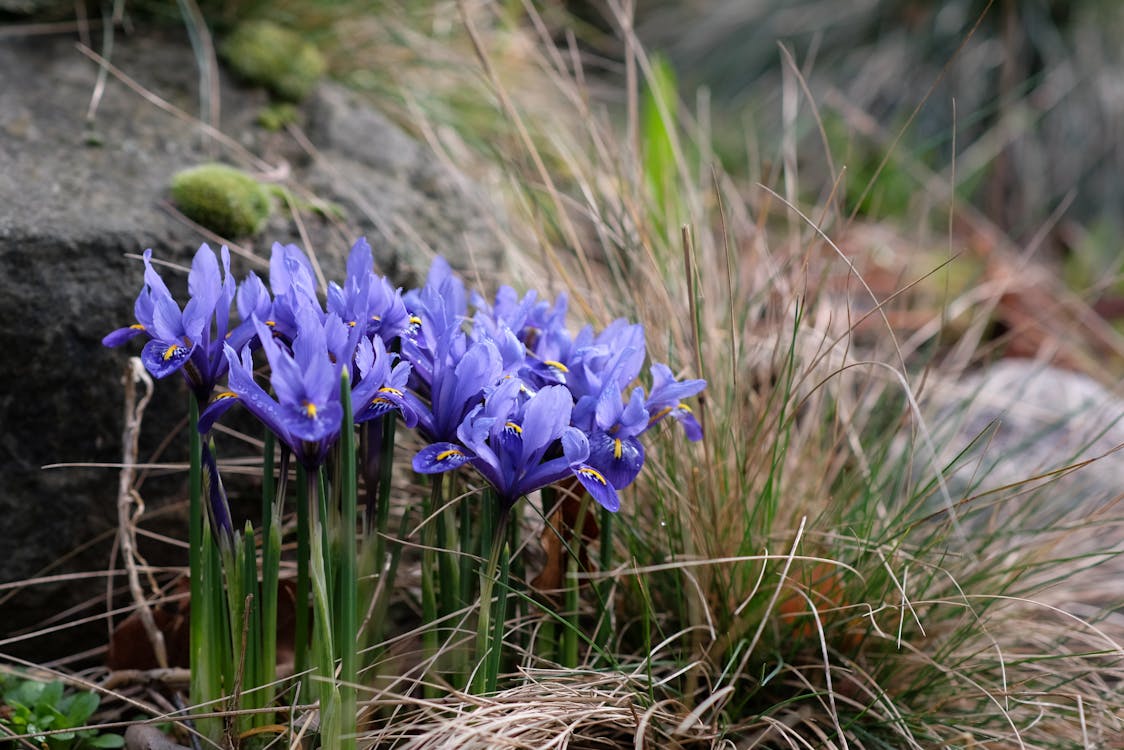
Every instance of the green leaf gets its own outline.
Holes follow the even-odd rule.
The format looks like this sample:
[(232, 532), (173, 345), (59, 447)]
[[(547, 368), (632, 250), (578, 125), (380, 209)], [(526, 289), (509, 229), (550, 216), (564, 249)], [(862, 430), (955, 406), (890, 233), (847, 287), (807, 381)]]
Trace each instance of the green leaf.
[(96, 710), (100, 703), (99, 697), (94, 692), (82, 692), (74, 696), (66, 713), (67, 725), (73, 727), (81, 726)]
[(36, 708), (43, 707), (56, 710), (63, 698), (63, 685), (61, 681), (53, 681), (44, 685), (38, 695), (36, 702)]
[(123, 735), (111, 734), (103, 734), (88, 740), (85, 744), (95, 748), (119, 748), (124, 746), (125, 742)]

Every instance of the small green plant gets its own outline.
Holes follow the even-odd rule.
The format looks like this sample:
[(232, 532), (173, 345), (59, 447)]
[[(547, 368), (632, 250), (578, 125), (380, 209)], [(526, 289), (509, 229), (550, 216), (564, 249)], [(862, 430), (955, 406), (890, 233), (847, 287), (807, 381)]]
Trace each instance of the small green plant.
[(0, 726), (12, 734), (31, 736), (37, 744), (50, 750), (79, 750), (83, 748), (120, 748), (125, 744), (122, 735), (100, 732), (94, 728), (85, 728), (89, 719), (99, 706), (100, 698), (95, 692), (67, 692), (61, 680), (45, 683), (29, 679), (8, 678), (0, 680), (3, 699), (0, 708)]
[(258, 125), (271, 132), (281, 132), (287, 125), (297, 123), (300, 114), (295, 106), (288, 102), (272, 103), (260, 111), (256, 120)]
[(236, 73), (251, 83), (263, 86), (276, 96), (289, 102), (298, 102), (306, 97), (326, 70), (326, 62), (316, 47), (299, 34), (269, 21), (252, 21), (241, 24), (221, 47), (223, 57)]
[(183, 170), (174, 176), (171, 183), (171, 195), (177, 207), (191, 220), (225, 237), (239, 237), (252, 235), (259, 231), (273, 210), (270, 191), (247, 173), (227, 165), (212, 163)]

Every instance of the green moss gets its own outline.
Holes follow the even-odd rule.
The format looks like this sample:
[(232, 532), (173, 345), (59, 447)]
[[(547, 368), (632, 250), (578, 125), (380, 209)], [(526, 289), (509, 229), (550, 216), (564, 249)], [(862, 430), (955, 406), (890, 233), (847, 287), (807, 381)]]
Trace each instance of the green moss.
[(235, 72), (250, 82), (263, 86), (279, 97), (288, 101), (299, 102), (309, 93), (326, 70), (325, 60), (316, 48), (297, 33), (268, 21), (249, 21), (238, 26), (222, 45), (220, 49), (224, 58)]
[(257, 123), (263, 128), (272, 132), (278, 132), (284, 129), (287, 125), (296, 123), (298, 119), (298, 110), (290, 103), (283, 102), (269, 105), (258, 112)]
[(273, 209), (269, 191), (248, 174), (232, 167), (221, 164), (206, 164), (178, 172), (171, 181), (171, 194), (176, 206), (190, 219), (224, 237), (236, 237), (252, 235), (261, 229)]

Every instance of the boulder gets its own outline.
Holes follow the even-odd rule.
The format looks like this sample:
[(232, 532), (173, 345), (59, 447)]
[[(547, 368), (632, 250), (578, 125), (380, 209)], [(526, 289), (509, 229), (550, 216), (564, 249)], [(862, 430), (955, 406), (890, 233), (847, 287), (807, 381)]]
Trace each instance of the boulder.
[[(1077, 527), (1096, 514), (1113, 513), (1110, 505), (1121, 497), (1124, 460), (1124, 400), (1086, 375), (1030, 360), (1005, 359), (956, 380), (936, 380), (926, 392), (926, 408), (933, 444), (938, 447), (936, 465), (941, 467), (959, 519), (1003, 537), (1013, 544), (1038, 533)], [(1120, 544), (1112, 523), (1085, 539), (1086, 551)], [(933, 476), (934, 462), (926, 461), (922, 442), (914, 441), (914, 452), (922, 476)], [(948, 503), (934, 491), (931, 511)]]
[[(231, 141), (216, 140), (193, 117), (200, 111), (199, 72), (185, 32), (118, 32), (111, 63), (166, 105), (158, 106), (111, 74), (99, 91), (97, 65), (80, 52), (71, 36), (8, 38), (0, 45), (0, 206), (0, 426), (0, 530), (5, 541), (0, 561), (0, 583), (24, 580), (62, 561), (65, 569), (105, 570), (116, 519), (115, 501), (123, 419), (121, 377), (129, 352), (102, 348), (104, 334), (132, 321), (132, 303), (142, 283), (142, 266), (136, 255), (151, 246), (156, 257), (185, 267), (202, 241), (220, 244), (169, 209), (169, 183), (176, 172), (205, 162), (224, 161), (251, 171), (288, 175), (281, 184), (293, 200), (278, 200), (271, 219), (256, 236), (238, 238), (233, 270), (240, 279), (250, 269), (263, 273), (272, 241), (301, 243), (302, 228), (328, 279), (341, 277), (347, 250), (357, 237), (366, 235), (375, 250), (377, 268), (398, 283), (409, 284), (429, 265), (425, 249), (456, 256), (459, 248), (472, 247), (474, 263), (495, 263), (498, 252), (486, 197), (360, 98), (324, 81), (298, 112), (311, 150), (287, 134), (270, 132), (255, 124), (268, 95), (219, 73), (220, 129)], [(179, 379), (160, 383), (145, 420), (141, 461), (181, 462), (187, 392)], [(43, 621), (43, 603), (57, 611), (80, 595), (96, 598), (104, 588), (85, 581), (64, 595), (54, 588), (35, 586), (6, 606), (0, 652), (19, 652), (22, 642), (6, 641), (6, 633)], [(150, 471), (142, 490), (150, 514), (170, 500), (184, 500), (184, 472)], [(35, 656), (71, 648), (72, 638), (37, 639)], [(170, 268), (163, 272), (174, 293), (185, 294), (186, 275)], [(314, 198), (327, 203), (320, 214), (308, 209)], [(301, 214), (300, 226), (292, 217), (293, 205)]]

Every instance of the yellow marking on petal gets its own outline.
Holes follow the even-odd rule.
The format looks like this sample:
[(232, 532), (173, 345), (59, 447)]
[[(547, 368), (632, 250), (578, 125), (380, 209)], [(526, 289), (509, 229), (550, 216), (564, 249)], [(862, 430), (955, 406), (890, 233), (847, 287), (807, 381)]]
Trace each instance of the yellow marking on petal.
[(171, 344), (165, 351), (163, 354), (163, 360), (166, 361), (170, 360), (181, 347), (177, 344)]
[(376, 314), (371, 315), (371, 320), (377, 321), (381, 321), (381, 316)]
[(614, 439), (613, 455), (615, 460), (620, 460), (622, 456), (622, 441), (619, 439)]
[(130, 329), (138, 330), (142, 331), (146, 330), (145, 326), (140, 323), (136, 323), (129, 326)]
[(601, 473), (594, 469), (589, 467), (582, 467), (578, 469), (578, 473), (591, 478), (603, 485), (608, 485), (607, 481)]
[(232, 391), (225, 391), (219, 393), (215, 395), (213, 401), (216, 401), (233, 398), (237, 398), (237, 394)]
[(399, 397), (403, 396), (403, 392), (401, 390), (387, 386), (379, 388), (378, 392), (383, 393), (388, 393)]
[(688, 413), (693, 413), (693, 411), (690, 407), (685, 404), (680, 403), (677, 408), (678, 408)]
[(352, 328), (356, 326), (356, 321), (348, 321), (347, 324), (348, 327), (352, 327)]
[(412, 314), (407, 321), (412, 325), (420, 326), (423, 322), (421, 318)]
[(552, 360), (545, 360), (542, 362), (546, 365), (558, 370), (563, 373), (568, 373), (569, 371), (567, 367), (560, 362)]
[(381, 397), (377, 397), (372, 400), (372, 404), (384, 404), (388, 405), (395, 406), (395, 404), (389, 400), (385, 398)]
[(263, 323), (268, 327), (275, 327), (276, 325), (276, 321), (272, 320), (267, 320)]
[(464, 456), (463, 452), (455, 449), (449, 449), (441, 452), (437, 455), (435, 460), (438, 462), (442, 462), (454, 456)]
[(306, 401), (303, 405), (306, 416), (314, 420), (317, 416), (317, 407), (314, 403)]
[(513, 422), (505, 422), (505, 428), (509, 429), (521, 435), (523, 430), (521, 426)]
[(673, 411), (673, 407), (665, 407), (654, 415), (649, 419), (649, 425), (653, 424), (661, 419)]

